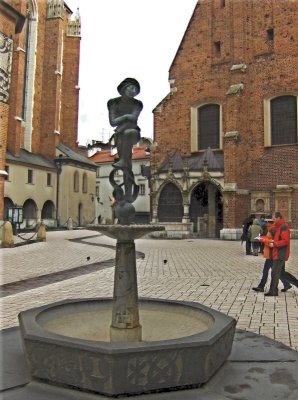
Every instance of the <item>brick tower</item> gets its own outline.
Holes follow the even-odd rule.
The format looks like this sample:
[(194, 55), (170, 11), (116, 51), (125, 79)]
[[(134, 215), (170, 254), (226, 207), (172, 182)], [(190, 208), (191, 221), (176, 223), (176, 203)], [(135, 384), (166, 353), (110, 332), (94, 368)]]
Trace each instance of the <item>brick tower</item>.
[[(81, 24), (79, 12), (74, 15), (63, 0), (8, 0), (0, 2), (1, 20), (1, 38), (6, 47), (6, 52), (1, 54), (1, 73), (8, 84), (1, 103), (4, 124), (1, 123), (1, 139), (3, 138), (1, 152), (1, 170), (7, 173), (4, 186), (4, 178), (0, 176), (0, 221), (8, 218), (7, 210), (12, 208), (16, 204), (23, 208), (25, 224), (29, 227), (41, 218), (54, 225), (71, 218), (80, 225), (91, 222), (94, 217), (95, 209), (89, 194), (95, 192), (95, 166), (79, 153), (77, 142), (78, 127), (80, 42), (81, 38)], [(74, 179), (80, 183), (74, 191)]]

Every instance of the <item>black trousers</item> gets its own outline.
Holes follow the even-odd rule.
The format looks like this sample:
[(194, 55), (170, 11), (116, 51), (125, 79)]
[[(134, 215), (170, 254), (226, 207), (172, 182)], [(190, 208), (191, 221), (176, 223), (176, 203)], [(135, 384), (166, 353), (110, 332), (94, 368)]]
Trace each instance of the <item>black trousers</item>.
[[(266, 259), (263, 268), (262, 277), (258, 287), (264, 289), (264, 288), (266, 284), (270, 268), (272, 268), (273, 260), (269, 259)], [(290, 286), (289, 282), (281, 276), (280, 279), (281, 280), (283, 284), (285, 289), (289, 288)]]
[(251, 242), (248, 238), (246, 241), (246, 255), (252, 254), (251, 253)]
[(283, 260), (273, 260), (272, 267), (271, 278), (271, 282), (269, 292), (274, 294), (278, 294), (278, 283), (279, 279), (284, 280), (294, 285), (298, 288), (298, 279), (288, 272), (285, 271), (285, 261)]

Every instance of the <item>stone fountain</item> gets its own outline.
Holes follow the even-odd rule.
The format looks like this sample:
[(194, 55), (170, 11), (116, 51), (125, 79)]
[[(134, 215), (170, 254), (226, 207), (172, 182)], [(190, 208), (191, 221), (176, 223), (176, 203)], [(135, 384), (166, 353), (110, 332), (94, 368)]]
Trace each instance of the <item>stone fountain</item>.
[[(136, 123), (143, 106), (141, 102), (134, 98), (140, 91), (139, 83), (134, 78), (126, 78), (118, 87), (120, 96), (108, 102), (109, 116), (111, 125), (116, 128), (112, 140), (117, 147), (119, 158), (113, 165), (110, 177), (115, 203), (115, 209), (118, 225), (92, 225), (87, 228), (97, 231), (117, 240), (116, 252), (113, 299), (101, 298), (68, 300), (19, 313), (19, 318), (26, 357), (30, 368), (32, 378), (45, 381), (55, 385), (65, 385), (72, 388), (99, 393), (108, 396), (129, 395), (203, 385), (217, 371), (229, 356), (233, 341), (236, 323), (234, 319), (197, 303), (138, 298), (135, 245), (135, 240), (153, 231), (164, 230), (164, 227), (156, 225), (138, 225), (134, 223), (135, 210), (132, 204), (137, 199), (139, 189), (134, 180), (132, 169), (132, 147), (140, 140), (140, 129)], [(114, 180), (115, 170), (123, 170), (123, 183), (119, 184)]]

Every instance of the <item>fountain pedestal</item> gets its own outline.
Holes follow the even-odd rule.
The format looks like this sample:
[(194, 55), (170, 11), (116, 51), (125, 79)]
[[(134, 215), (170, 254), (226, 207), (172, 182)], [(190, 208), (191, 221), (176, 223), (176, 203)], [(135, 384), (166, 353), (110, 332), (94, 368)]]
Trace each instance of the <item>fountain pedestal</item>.
[(135, 244), (133, 240), (125, 241), (118, 240), (116, 247), (116, 259), (114, 281), (113, 306), (112, 315), (112, 323), (110, 329), (110, 338), (112, 342), (122, 341), (127, 342), (133, 341), (133, 342), (142, 340), (142, 329), (139, 320), (138, 298), (136, 266)]
[(111, 238), (117, 239), (116, 250), (116, 256), (114, 282), (112, 317), (112, 321), (110, 329), (110, 338), (111, 342), (137, 342), (142, 340), (142, 328), (139, 321), (138, 292), (137, 285), (136, 259), (135, 246), (134, 240), (143, 236), (150, 232), (164, 230), (165, 226), (153, 225), (89, 225), (88, 229), (100, 232)]

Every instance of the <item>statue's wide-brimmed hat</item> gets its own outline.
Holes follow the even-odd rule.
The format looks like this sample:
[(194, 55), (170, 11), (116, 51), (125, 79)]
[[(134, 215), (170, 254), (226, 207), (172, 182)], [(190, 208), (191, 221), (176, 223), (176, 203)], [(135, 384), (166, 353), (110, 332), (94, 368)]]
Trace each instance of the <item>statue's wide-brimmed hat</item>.
[(118, 92), (122, 95), (124, 91), (125, 87), (132, 84), (133, 85), (137, 88), (137, 94), (139, 94), (140, 90), (140, 85), (138, 81), (136, 79), (132, 78), (126, 78), (119, 84), (117, 88)]

